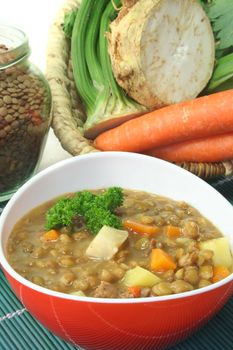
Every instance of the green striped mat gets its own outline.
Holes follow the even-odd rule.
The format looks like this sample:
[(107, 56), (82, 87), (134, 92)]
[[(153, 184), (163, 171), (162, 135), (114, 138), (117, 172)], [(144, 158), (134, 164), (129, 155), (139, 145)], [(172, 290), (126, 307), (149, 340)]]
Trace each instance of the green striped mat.
[[(0, 271), (0, 350), (71, 350), (78, 349), (55, 336), (46, 329), (32, 317), (16, 297), (12, 291), (1, 270)], [(174, 347), (169, 350), (233, 350), (233, 296), (224, 307), (209, 323), (187, 340)], [(221, 193), (233, 204), (233, 178), (229, 179), (225, 178), (218, 179), (209, 183)]]

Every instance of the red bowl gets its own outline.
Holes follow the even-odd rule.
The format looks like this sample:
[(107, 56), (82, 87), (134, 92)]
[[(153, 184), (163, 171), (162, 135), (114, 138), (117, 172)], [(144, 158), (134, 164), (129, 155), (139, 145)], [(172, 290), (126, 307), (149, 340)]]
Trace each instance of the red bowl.
[(116, 152), (107, 152), (81, 156), (61, 162), (40, 173), (26, 183), (9, 201), (0, 218), (0, 262), (7, 279), (18, 297), (34, 317), (55, 334), (74, 345), (83, 347), (88, 350), (145, 349), (164, 349), (184, 339), (207, 322), (214, 314), (220, 310), (233, 293), (233, 274), (223, 280), (210, 286), (189, 292), (169, 296), (132, 299), (101, 299), (85, 297), (80, 297), (52, 291), (29, 282), (15, 272), (8, 263), (5, 256), (5, 250), (7, 239), (12, 228), (21, 216), (33, 207), (60, 194), (81, 189), (101, 188), (116, 185), (126, 188), (138, 189), (156, 193), (178, 200), (184, 200), (197, 208), (217, 226), (230, 240), (233, 224), (233, 208), (229, 202), (208, 184), (190, 173), (169, 163), (149, 157), (140, 155)]

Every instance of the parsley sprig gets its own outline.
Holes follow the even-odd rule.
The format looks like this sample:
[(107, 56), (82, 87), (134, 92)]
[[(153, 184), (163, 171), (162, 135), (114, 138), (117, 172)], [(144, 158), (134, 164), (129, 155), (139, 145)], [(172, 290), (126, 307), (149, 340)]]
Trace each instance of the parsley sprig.
[(48, 230), (55, 228), (67, 227), (71, 227), (76, 217), (82, 217), (85, 225), (93, 234), (97, 234), (101, 228), (105, 225), (117, 228), (121, 228), (121, 221), (119, 217), (114, 214), (114, 210), (123, 204), (123, 192), (121, 188), (117, 187), (109, 187), (103, 194), (97, 195), (94, 194), (89, 191), (84, 191), (78, 192), (72, 197), (67, 197), (59, 199), (46, 213), (46, 221), (45, 228)]

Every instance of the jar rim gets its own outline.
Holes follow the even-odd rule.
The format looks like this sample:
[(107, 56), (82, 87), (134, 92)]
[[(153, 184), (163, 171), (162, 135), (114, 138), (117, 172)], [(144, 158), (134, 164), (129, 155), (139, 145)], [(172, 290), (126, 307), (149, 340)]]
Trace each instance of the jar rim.
[(0, 69), (5, 68), (17, 63), (24, 58), (30, 54), (30, 50), (27, 36), (24, 31), (14, 26), (9, 25), (0, 23), (0, 44), (4, 48), (0, 52)]

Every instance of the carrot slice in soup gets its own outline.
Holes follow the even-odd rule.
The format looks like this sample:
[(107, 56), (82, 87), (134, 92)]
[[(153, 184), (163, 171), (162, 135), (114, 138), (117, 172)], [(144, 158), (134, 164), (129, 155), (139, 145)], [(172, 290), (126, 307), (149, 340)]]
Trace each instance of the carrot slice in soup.
[(156, 234), (160, 232), (160, 228), (156, 226), (147, 225), (145, 224), (141, 224), (141, 223), (129, 220), (125, 220), (123, 223), (124, 228), (131, 230), (137, 233), (142, 234), (152, 235)]
[(56, 241), (57, 240), (59, 236), (59, 232), (53, 229), (51, 230), (50, 230), (44, 233), (42, 237), (42, 240), (46, 242), (52, 241)]
[(176, 268), (176, 264), (171, 256), (163, 250), (158, 248), (154, 248), (156, 249), (152, 249), (150, 263), (151, 270), (155, 271), (156, 272), (164, 272), (170, 270), (175, 270)]
[(132, 293), (133, 297), (136, 298), (140, 297), (141, 295), (141, 288), (138, 286), (130, 286), (132, 287), (128, 287), (128, 292)]
[(181, 234), (181, 228), (176, 226), (170, 225), (168, 225), (165, 230), (166, 234), (168, 237), (169, 238), (176, 238), (180, 236)]
[(213, 270), (213, 276), (212, 280), (214, 283), (219, 281), (223, 279), (229, 275), (230, 275), (230, 271), (226, 267), (222, 266), (215, 266)]

